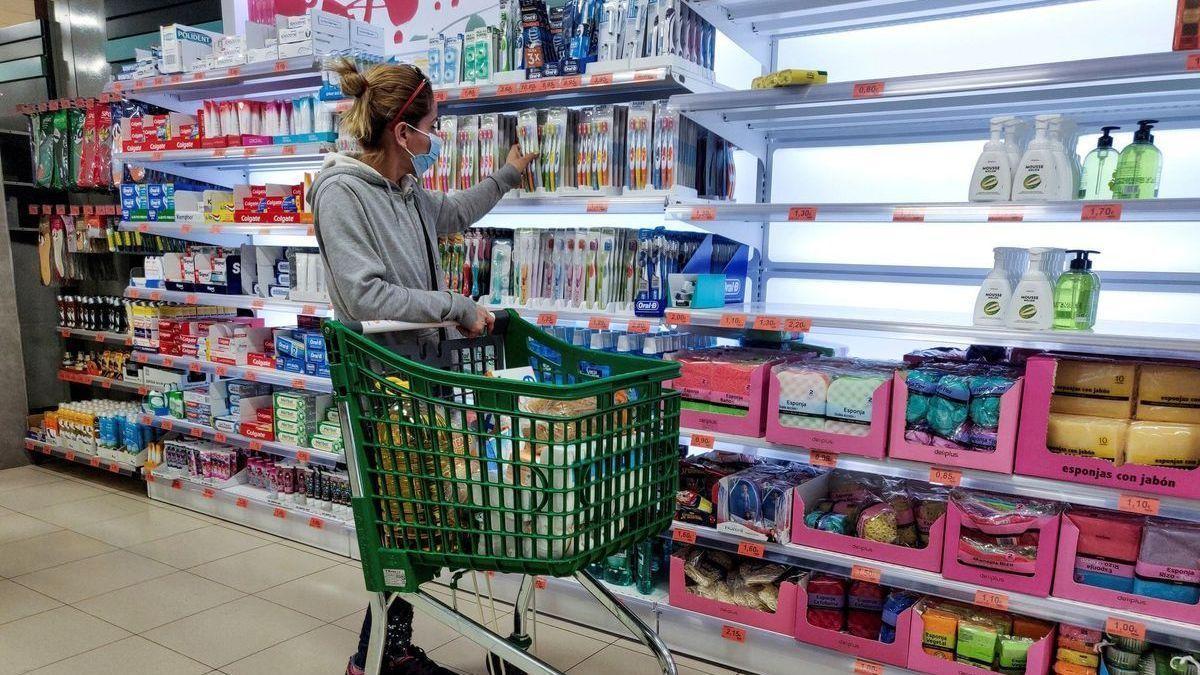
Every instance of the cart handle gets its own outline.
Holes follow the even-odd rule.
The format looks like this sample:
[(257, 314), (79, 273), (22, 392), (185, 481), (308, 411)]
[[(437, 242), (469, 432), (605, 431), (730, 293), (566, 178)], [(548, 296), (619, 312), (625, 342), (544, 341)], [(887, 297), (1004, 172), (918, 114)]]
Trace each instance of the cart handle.
[[(444, 328), (455, 328), (459, 325), (454, 322), (423, 323), (385, 320), (371, 320), (365, 321), (343, 320), (342, 325), (352, 331), (362, 335)], [(503, 334), (503, 329), (507, 324), (507, 313), (493, 314), (496, 322), (492, 332)]]

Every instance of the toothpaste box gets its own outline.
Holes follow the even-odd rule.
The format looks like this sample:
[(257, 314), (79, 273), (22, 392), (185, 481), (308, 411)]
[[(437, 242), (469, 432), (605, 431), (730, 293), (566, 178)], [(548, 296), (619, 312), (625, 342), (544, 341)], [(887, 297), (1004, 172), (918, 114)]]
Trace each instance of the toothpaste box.
[(305, 436), (281, 432), (275, 434), (275, 440), (281, 443), (301, 447), (308, 447), (309, 439)]
[(313, 449), (332, 453), (344, 453), (344, 447), (340, 438), (329, 437), (319, 434), (310, 436), (309, 441)]

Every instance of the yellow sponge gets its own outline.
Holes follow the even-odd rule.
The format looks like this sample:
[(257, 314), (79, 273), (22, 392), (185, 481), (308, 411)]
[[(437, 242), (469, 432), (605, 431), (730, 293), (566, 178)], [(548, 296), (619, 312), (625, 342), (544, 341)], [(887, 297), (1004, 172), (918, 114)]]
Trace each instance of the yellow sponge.
[(1080, 456), (1106, 459), (1118, 465), (1124, 463), (1129, 421), (1093, 416), (1085, 416), (1051, 413), (1048, 420), (1047, 447), (1056, 452)]
[(1141, 367), (1138, 379), (1138, 389), (1136, 418), (1140, 420), (1200, 424), (1200, 369), (1181, 366), (1146, 364)]
[(1132, 416), (1134, 387), (1136, 383), (1137, 364), (1122, 362), (1060, 360), (1057, 365), (1054, 388), (1051, 404), (1051, 412), (1128, 419)]
[(1130, 423), (1126, 447), (1126, 461), (1131, 464), (1185, 468), (1194, 468), (1200, 465), (1200, 425), (1160, 422), (1145, 422), (1139, 421)]

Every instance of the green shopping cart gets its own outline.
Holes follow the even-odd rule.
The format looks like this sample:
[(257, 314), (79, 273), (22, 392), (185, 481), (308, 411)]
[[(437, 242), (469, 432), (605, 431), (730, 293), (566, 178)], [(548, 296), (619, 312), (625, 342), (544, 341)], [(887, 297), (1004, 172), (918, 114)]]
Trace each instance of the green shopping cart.
[[(497, 314), (494, 329), (484, 337), (447, 340), (433, 346), (404, 341), (400, 331), (421, 327), (399, 322), (326, 322), (324, 331), (353, 492), (353, 509), (366, 586), (373, 594), (368, 673), (377, 673), (383, 654), (386, 608), (397, 595), (489, 650), (489, 669), (552, 674), (559, 672), (527, 651), (531, 641), (525, 629), (536, 576), (574, 577), (656, 655), (665, 673), (675, 675), (674, 659), (656, 634), (585, 568), (664, 531), (671, 523), (678, 480), (679, 394), (662, 385), (679, 374), (678, 364), (580, 348), (558, 339), (507, 310)], [(505, 638), (440, 601), (419, 587), (446, 570), (521, 573), (512, 634)], [(365, 336), (387, 332), (392, 350)]]

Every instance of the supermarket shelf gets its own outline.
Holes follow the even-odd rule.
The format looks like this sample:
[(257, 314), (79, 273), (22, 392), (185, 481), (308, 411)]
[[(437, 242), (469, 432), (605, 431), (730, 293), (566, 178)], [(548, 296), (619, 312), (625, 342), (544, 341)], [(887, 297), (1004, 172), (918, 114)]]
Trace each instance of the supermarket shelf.
[(687, 205), (667, 206), (666, 213), (667, 218), (701, 225), (710, 221), (758, 222), (795, 222), (800, 226), (804, 222), (925, 222), (971, 223), (986, 222), (1066, 222), (1089, 221), (1166, 222), (1192, 222), (1200, 220), (1200, 199), (1174, 199), (1087, 201), (1061, 201), (1038, 203), (999, 202), (977, 203), (865, 203), (861, 204), (743, 203), (714, 203), (701, 206)]
[(325, 393), (333, 392), (330, 378), (295, 373), (269, 368), (220, 364), (198, 358), (171, 356), (155, 353), (136, 351), (133, 354), (133, 361), (171, 368), (185, 369), (192, 372), (203, 372), (223, 377), (253, 381), (311, 391)]
[(332, 307), (327, 303), (305, 302), (241, 295), (230, 295), (176, 291), (130, 286), (125, 289), (124, 296), (130, 298), (174, 302), (184, 304), (202, 304), (226, 307), (328, 316), (332, 315)]
[(1061, 113), (1069, 116), (1083, 128), (1098, 126), (1115, 118), (1157, 118), (1167, 127), (1200, 122), (1200, 78), (1195, 69), (1200, 63), (1197, 52), (1170, 52), (1063, 62), (829, 84), (815, 86), (741, 91), (736, 94), (685, 94), (672, 97), (671, 103), (685, 114), (736, 142), (746, 135), (757, 135), (785, 145), (835, 145), (937, 141), (984, 137), (992, 116)]
[(199, 148), (183, 150), (172, 150), (113, 153), (113, 161), (145, 165), (174, 164), (191, 167), (218, 165), (223, 168), (246, 168), (266, 164), (275, 165), (280, 164), (319, 165), (326, 153), (334, 151), (334, 144), (326, 142), (252, 146), (234, 146), (223, 148)]
[(168, 416), (160, 416), (141, 414), (141, 423), (169, 431), (174, 431), (193, 438), (202, 438), (216, 442), (261, 452), (275, 456), (315, 465), (336, 468), (339, 463), (344, 463), (345, 459), (343, 455), (319, 451), (314, 449), (298, 447), (276, 442), (254, 439), (235, 433), (223, 433), (208, 426)]
[(99, 343), (128, 346), (132, 345), (132, 336), (125, 334), (102, 331), (94, 331), (74, 328), (58, 327), (57, 329), (61, 338), (74, 338), (93, 341)]
[[(1038, 498), (1118, 511), (1121, 495), (1147, 495), (1158, 501), (1160, 516), (1200, 523), (1200, 501), (1140, 493), (1134, 490), (1124, 491), (1064, 481), (954, 467), (961, 475), (961, 487)], [(693, 435), (711, 436), (719, 448), (728, 450), (752, 452), (762, 456), (805, 462), (810, 462), (810, 453), (808, 449), (771, 442), (764, 439), (683, 428), (680, 441), (688, 443)], [(934, 464), (891, 458), (869, 458), (842, 453), (834, 455), (837, 468), (891, 477), (929, 481)]]
[(130, 98), (141, 100), (149, 94), (172, 94), (180, 100), (256, 95), (271, 91), (292, 91), (303, 88), (315, 88), (321, 85), (320, 60), (310, 56), (260, 62), (205, 71), (172, 74), (124, 81), (115, 81), (106, 86), (105, 91), (123, 94)]
[(144, 396), (152, 389), (146, 386), (115, 379), (83, 373), (65, 369), (59, 369), (57, 378), (61, 381), (84, 385), (95, 386), (100, 388), (134, 393)]
[(285, 236), (312, 237), (316, 232), (313, 224), (233, 223), (225, 223), (205, 222), (201, 219), (187, 222), (177, 221), (138, 222), (121, 221), (117, 228), (122, 231), (130, 231), (184, 239), (199, 236)]
[[(1007, 593), (1008, 609), (1016, 613), (1103, 630), (1107, 618), (1112, 617), (1136, 622), (1145, 625), (1148, 640), (1154, 643), (1189, 650), (1200, 649), (1200, 626), (1142, 615), (1130, 612), (1051, 597), (1038, 597), (1016, 593)], [(979, 585), (945, 579), (941, 574), (881, 562), (869, 561), (869, 566), (879, 570), (881, 584), (970, 603), (974, 602)], [(765, 559), (849, 577), (853, 567), (863, 565), (863, 559), (852, 556), (788, 543), (762, 543)], [(736, 553), (744, 538), (710, 528), (675, 523), (673, 530), (689, 530), (695, 533), (697, 545)]]
[(661, 214), (671, 205), (694, 204), (723, 204), (709, 200), (697, 199), (693, 192), (690, 196), (674, 190), (657, 190), (650, 193), (629, 193), (618, 195), (568, 194), (527, 195), (515, 192), (501, 199), (490, 213), (504, 213), (593, 214)]
[(147, 489), (151, 498), (322, 549), (337, 554), (350, 557), (357, 555), (357, 543), (353, 522), (340, 520), (326, 513), (310, 511), (291, 504), (276, 503), (268, 499), (267, 492), (244, 485), (238, 485), (222, 489), (208, 486), (180, 476), (161, 466), (147, 475)]
[(91, 453), (69, 449), (44, 441), (26, 438), (24, 442), (25, 451), (58, 458), (68, 461), (89, 466), (127, 477), (138, 477), (141, 471), (139, 466), (99, 456)]

